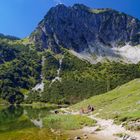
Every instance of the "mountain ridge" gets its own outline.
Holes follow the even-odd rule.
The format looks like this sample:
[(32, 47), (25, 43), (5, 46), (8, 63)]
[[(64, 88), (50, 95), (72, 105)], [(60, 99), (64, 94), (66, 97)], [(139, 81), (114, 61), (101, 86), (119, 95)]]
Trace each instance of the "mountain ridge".
[[(133, 17), (128, 15), (109, 8), (99, 9), (92, 9), (84, 5), (76, 4), (72, 7), (68, 7), (62, 4), (57, 6), (50, 9), (42, 21), (38, 25), (36, 29), (30, 36), (30, 40), (34, 42), (38, 48), (43, 49), (50, 49), (54, 52), (59, 53), (61, 52), (61, 47), (74, 51), (82, 56), (84, 54), (83, 58), (89, 61), (88, 58), (90, 58), (93, 62), (91, 63), (96, 63), (101, 61), (105, 59), (117, 61), (122, 61), (127, 62), (136, 63), (139, 62), (140, 58), (132, 58), (134, 59), (138, 59), (134, 62), (129, 56), (130, 55), (124, 56), (120, 49), (121, 47), (125, 47), (129, 45), (129, 47), (134, 47), (138, 48), (140, 53), (140, 48), (136, 46), (140, 44), (140, 21)], [(134, 51), (138, 51), (136, 48)]]

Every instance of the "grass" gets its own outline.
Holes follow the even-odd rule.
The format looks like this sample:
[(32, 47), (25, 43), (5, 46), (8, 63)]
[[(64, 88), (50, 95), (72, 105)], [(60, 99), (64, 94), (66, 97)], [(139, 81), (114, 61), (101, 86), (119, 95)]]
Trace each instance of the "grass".
[(77, 104), (70, 107), (70, 109), (77, 110), (78, 110), (81, 108), (86, 108), (89, 104), (94, 106), (95, 108), (95, 112), (93, 113), (98, 113), (98, 117), (104, 118), (107, 119), (113, 119), (118, 123), (126, 122), (126, 126), (127, 125), (132, 121), (140, 120), (140, 83), (140, 79), (136, 79), (132, 81), (119, 87), (111, 91), (104, 94), (95, 96), (81, 102)]
[(59, 140), (65, 140), (66, 138), (66, 136), (62, 135), (56, 135), (52, 134), (52, 132), (46, 128), (41, 129), (37, 128), (26, 128), (28, 129), (24, 129), (10, 132), (3, 133), (1, 134), (0, 132), (0, 140), (56, 140), (54, 139)]
[(93, 120), (85, 116), (75, 115), (51, 115), (47, 116), (44, 120), (44, 124), (46, 125), (46, 127), (57, 129), (66, 130), (71, 130), (80, 129), (84, 127), (85, 126), (93, 126), (96, 122)]

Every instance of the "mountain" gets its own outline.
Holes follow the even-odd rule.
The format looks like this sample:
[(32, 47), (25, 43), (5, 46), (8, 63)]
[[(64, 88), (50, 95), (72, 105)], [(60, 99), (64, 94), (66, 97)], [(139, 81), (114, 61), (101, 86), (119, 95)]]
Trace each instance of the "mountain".
[(79, 103), (71, 107), (72, 110), (78, 110), (82, 108), (87, 108), (88, 105), (92, 105), (95, 107), (95, 111), (94, 114), (98, 113), (97, 114), (97, 116), (107, 119), (111, 119), (115, 120), (116, 123), (120, 123), (127, 127), (129, 129), (136, 130), (140, 130), (139, 120), (140, 118), (140, 111), (139, 113), (140, 107), (140, 79), (136, 79), (132, 81), (130, 81), (130, 82), (118, 87), (113, 90), (102, 95), (98, 95), (90, 98)]
[(73, 104), (95, 95), (102, 94), (115, 88), (136, 78), (140, 78), (139, 48), (140, 40), (139, 31), (140, 33), (140, 21), (135, 18), (111, 9), (92, 9), (80, 4), (76, 4), (72, 7), (68, 7), (62, 4), (52, 8), (51, 8), (42, 21), (38, 25), (34, 32), (29, 37), (22, 39), (15, 38), (15, 37), (0, 35), (0, 98), (4, 99), (11, 103), (27, 103), (40, 102), (47, 103), (45, 102), (60, 104)]
[(20, 38), (13, 36), (9, 35), (5, 35), (1, 33), (0, 34), (0, 39), (15, 40), (20, 40)]
[(34, 32), (30, 35), (30, 40), (35, 42), (36, 46), (43, 49), (50, 49), (54, 52), (59, 53), (62, 47), (67, 49), (74, 55), (81, 59), (85, 59), (92, 63), (95, 63), (107, 60), (122, 61), (129, 63), (138, 63), (140, 60), (140, 21), (137, 19), (124, 13), (119, 12), (111, 9), (92, 9), (81, 4), (76, 4), (72, 7), (68, 7), (62, 4), (58, 5), (58, 6), (51, 8), (42, 21), (38, 25)]

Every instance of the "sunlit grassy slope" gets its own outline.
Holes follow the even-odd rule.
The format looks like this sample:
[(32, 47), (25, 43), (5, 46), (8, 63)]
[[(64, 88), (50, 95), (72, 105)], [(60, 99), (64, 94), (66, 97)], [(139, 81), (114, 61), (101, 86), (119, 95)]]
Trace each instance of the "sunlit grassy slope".
[[(111, 91), (101, 95), (98, 95), (83, 101), (77, 104), (72, 106), (71, 109), (78, 110), (81, 108), (86, 108), (89, 104), (94, 106), (95, 107), (95, 111), (94, 114), (97, 113), (99, 117), (106, 118), (108, 119), (111, 118), (115, 119), (118, 122), (137, 120), (139, 120), (140, 118), (140, 79), (136, 79), (128, 83), (118, 87), (115, 89)], [(85, 94), (87, 93), (82, 93)]]

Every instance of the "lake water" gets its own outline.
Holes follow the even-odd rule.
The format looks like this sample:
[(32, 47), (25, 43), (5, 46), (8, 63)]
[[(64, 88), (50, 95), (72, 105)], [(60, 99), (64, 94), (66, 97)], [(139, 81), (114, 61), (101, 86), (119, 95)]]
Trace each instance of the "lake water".
[(48, 116), (46, 115), (50, 115), (50, 111), (56, 109), (51, 107), (47, 108), (34, 108), (30, 106), (26, 107), (16, 106), (9, 106), (11, 107), (4, 108), (0, 107), (0, 140), (63, 140), (67, 139), (67, 136), (63, 135), (63, 132), (56, 132), (56, 135), (53, 129), (52, 131), (51, 129), (44, 126), (43, 122), (43, 118), (46, 117)]

